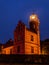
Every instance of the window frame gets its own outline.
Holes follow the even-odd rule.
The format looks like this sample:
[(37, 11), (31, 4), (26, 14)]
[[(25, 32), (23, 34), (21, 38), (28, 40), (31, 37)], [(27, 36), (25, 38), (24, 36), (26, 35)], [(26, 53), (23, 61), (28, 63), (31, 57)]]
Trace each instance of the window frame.
[(35, 40), (34, 39), (32, 34), (31, 37), (31, 41)]

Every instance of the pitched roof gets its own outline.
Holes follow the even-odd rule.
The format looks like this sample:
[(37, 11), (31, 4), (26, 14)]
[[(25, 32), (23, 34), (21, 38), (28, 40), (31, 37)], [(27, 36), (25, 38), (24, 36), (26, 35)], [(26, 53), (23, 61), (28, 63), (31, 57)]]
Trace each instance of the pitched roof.
[(13, 40), (12, 39), (8, 40), (4, 45), (3, 48), (9, 47), (14, 45)]

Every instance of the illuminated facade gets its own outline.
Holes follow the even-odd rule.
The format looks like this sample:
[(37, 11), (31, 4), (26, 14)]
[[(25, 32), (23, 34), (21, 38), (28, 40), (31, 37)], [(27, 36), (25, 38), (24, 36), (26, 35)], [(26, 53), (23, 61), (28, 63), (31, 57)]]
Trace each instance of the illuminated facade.
[(49, 39), (45, 39), (47, 40), (41, 41), (41, 54), (45, 55), (49, 55)]
[(29, 21), (29, 28), (27, 28), (25, 24), (21, 21), (19, 21), (17, 26), (14, 31), (14, 42), (11, 40), (7, 42), (8, 43), (4, 45), (2, 49), (2, 54), (40, 54), (40, 35), (39, 31), (40, 33), (39, 28), (39, 20), (37, 16), (37, 15), (34, 14), (30, 16)]
[(40, 35), (39, 31), (40, 33), (39, 28), (39, 20), (37, 16), (37, 15), (34, 14), (30, 16), (29, 23), (29, 28), (26, 27), (25, 24), (20, 21), (19, 22), (15, 30), (14, 31), (14, 54), (40, 54)]
[(10, 46), (2, 49), (2, 51), (3, 49), (2, 54), (13, 54), (13, 46)]
[(0, 54), (13, 54), (13, 52), (14, 44), (12, 39), (11, 39), (7, 41), (6, 44), (5, 43), (2, 47), (2, 52), (1, 50), (2, 53)]

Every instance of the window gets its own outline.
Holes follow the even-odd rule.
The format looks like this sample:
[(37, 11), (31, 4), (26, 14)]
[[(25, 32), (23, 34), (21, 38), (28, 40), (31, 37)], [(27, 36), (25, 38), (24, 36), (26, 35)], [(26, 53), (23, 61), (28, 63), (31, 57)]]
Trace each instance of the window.
[(18, 35), (18, 41), (20, 41), (20, 35)]
[(31, 53), (34, 53), (34, 47), (31, 46)]
[(33, 41), (33, 36), (31, 34), (31, 41)]
[(10, 49), (10, 54), (12, 54), (12, 49)]
[(17, 49), (17, 53), (21, 52), (20, 51), (20, 46), (18, 46)]

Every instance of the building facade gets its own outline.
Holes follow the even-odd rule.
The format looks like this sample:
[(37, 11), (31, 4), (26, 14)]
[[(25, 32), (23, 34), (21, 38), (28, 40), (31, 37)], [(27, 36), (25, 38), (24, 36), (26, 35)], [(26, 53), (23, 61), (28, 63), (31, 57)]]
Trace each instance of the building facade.
[(34, 14), (30, 16), (29, 21), (29, 28), (21, 21), (19, 21), (17, 26), (16, 27), (14, 31), (14, 41), (10, 40), (3, 46), (2, 50), (2, 54), (40, 54), (40, 37), (39, 24), (39, 20), (37, 15), (35, 14)]
[(41, 41), (40, 46), (41, 44), (41, 54), (44, 55), (49, 55), (49, 39), (48, 39)]
[(14, 44), (12, 39), (8, 40), (2, 47), (2, 52), (1, 50), (2, 54), (13, 54), (13, 52)]
[(23, 21), (19, 21), (19, 22), (15, 30), (14, 31), (14, 54), (40, 54), (40, 37), (39, 24), (39, 20), (37, 16), (37, 15), (34, 14), (30, 16), (29, 23), (29, 27), (28, 29), (24, 23), (21, 22)]

